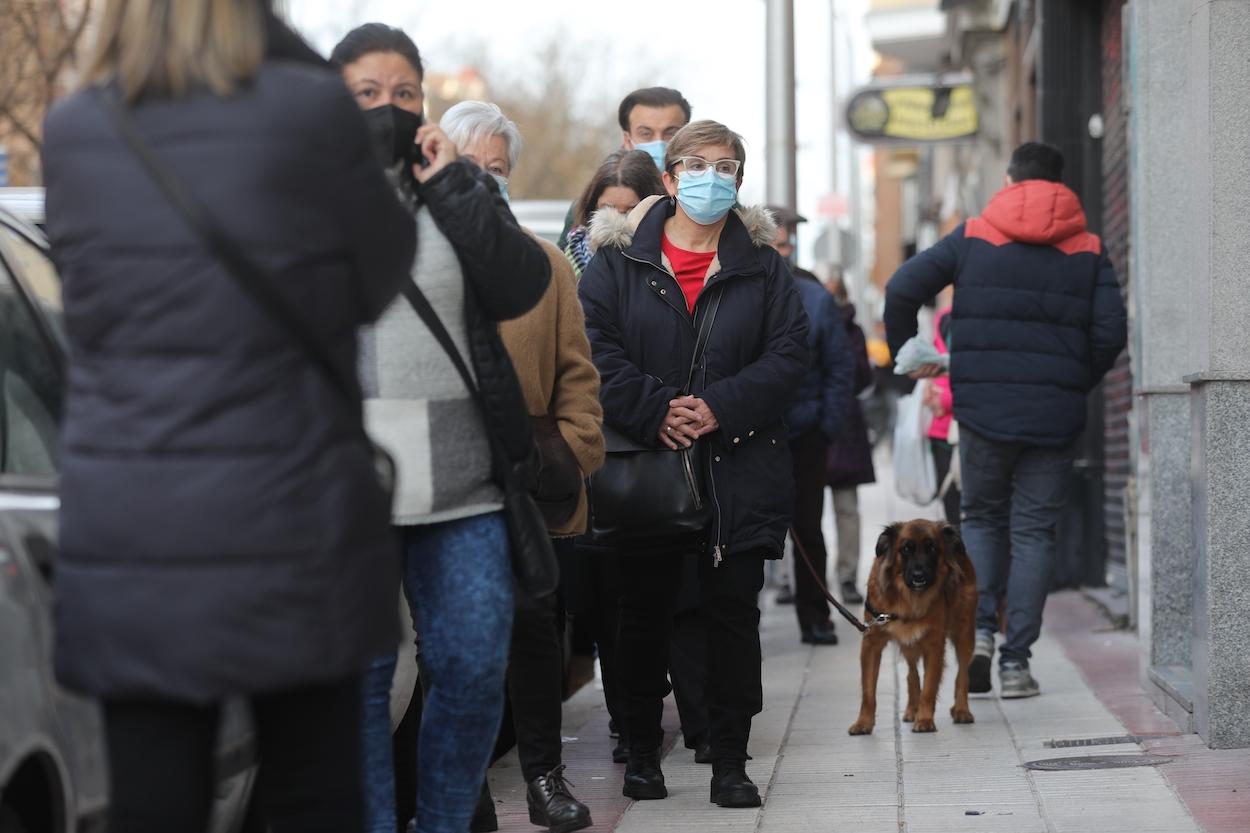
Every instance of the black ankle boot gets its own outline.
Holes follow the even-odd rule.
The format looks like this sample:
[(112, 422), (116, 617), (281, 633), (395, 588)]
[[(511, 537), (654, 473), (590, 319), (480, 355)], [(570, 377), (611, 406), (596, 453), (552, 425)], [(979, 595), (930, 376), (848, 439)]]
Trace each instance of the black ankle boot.
[(626, 765), (622, 795), (637, 800), (656, 800), (666, 798), (668, 794), (659, 761), (660, 754), (658, 749), (650, 752), (638, 753), (631, 750)]
[(711, 782), (710, 801), (722, 807), (733, 808), (761, 807), (761, 800), (757, 786), (750, 780), (745, 771), (745, 762), (734, 762), (714, 762), (713, 767), (713, 776)]
[(571, 795), (568, 782), (563, 777), (564, 765), (560, 765), (548, 773), (529, 782), (527, 790), (527, 800), (530, 821), (535, 825), (547, 827), (551, 833), (569, 833), (589, 827), (593, 824), (589, 809)]

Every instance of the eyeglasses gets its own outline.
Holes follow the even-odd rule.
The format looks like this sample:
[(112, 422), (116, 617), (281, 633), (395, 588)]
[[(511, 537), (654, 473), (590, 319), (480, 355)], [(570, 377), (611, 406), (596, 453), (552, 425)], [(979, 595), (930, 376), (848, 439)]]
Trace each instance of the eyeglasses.
[(714, 170), (719, 177), (730, 180), (735, 180), (742, 164), (741, 160), (733, 159), (721, 159), (713, 162), (698, 156), (684, 156), (678, 158), (674, 163), (684, 165), (684, 171), (699, 177), (710, 170)]

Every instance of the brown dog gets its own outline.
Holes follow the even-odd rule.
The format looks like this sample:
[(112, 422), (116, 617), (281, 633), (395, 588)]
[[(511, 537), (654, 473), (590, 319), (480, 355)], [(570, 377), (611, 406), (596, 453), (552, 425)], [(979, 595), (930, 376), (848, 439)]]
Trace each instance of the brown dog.
[[(909, 664), (907, 706), (902, 719), (913, 723), (912, 732), (936, 732), (934, 719), (937, 695), (943, 672), (947, 636), (955, 645), (958, 667), (952, 716), (956, 724), (975, 722), (968, 705), (968, 671), (974, 648), (977, 593), (974, 569), (957, 530), (950, 525), (924, 520), (889, 525), (879, 537), (868, 583), (865, 620), (870, 624), (861, 645), (862, 703), (857, 721), (848, 729), (851, 735), (871, 734), (875, 724), (877, 683), (883, 650), (891, 640), (896, 641)], [(924, 682), (921, 686), (918, 665), (924, 659)]]

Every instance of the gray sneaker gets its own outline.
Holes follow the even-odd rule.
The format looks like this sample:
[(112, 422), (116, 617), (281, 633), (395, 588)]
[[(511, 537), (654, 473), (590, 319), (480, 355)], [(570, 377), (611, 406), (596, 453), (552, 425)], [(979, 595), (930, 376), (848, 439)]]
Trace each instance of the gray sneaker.
[(992, 688), (991, 676), (992, 666), (992, 658), (994, 651), (994, 633), (986, 631), (977, 631), (973, 658), (969, 667), (969, 692), (974, 693), (989, 693)]
[(1010, 662), (1000, 665), (1000, 697), (1004, 699), (1025, 698), (1040, 695), (1040, 688), (1028, 669), (1015, 662)]

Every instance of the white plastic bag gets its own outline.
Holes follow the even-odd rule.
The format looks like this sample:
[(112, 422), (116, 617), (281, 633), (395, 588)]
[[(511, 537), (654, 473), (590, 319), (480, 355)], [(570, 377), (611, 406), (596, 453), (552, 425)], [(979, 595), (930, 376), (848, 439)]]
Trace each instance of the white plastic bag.
[(932, 414), (924, 405), (924, 395), (928, 382), (919, 381), (913, 391), (899, 399), (893, 445), (893, 463), (896, 491), (900, 497), (922, 506), (930, 504), (936, 497), (938, 490), (936, 468), (927, 434)]
[(895, 363), (894, 374), (899, 375), (905, 375), (914, 372), (924, 366), (934, 364), (949, 369), (949, 354), (939, 353), (932, 342), (918, 335), (905, 342), (894, 359)]

